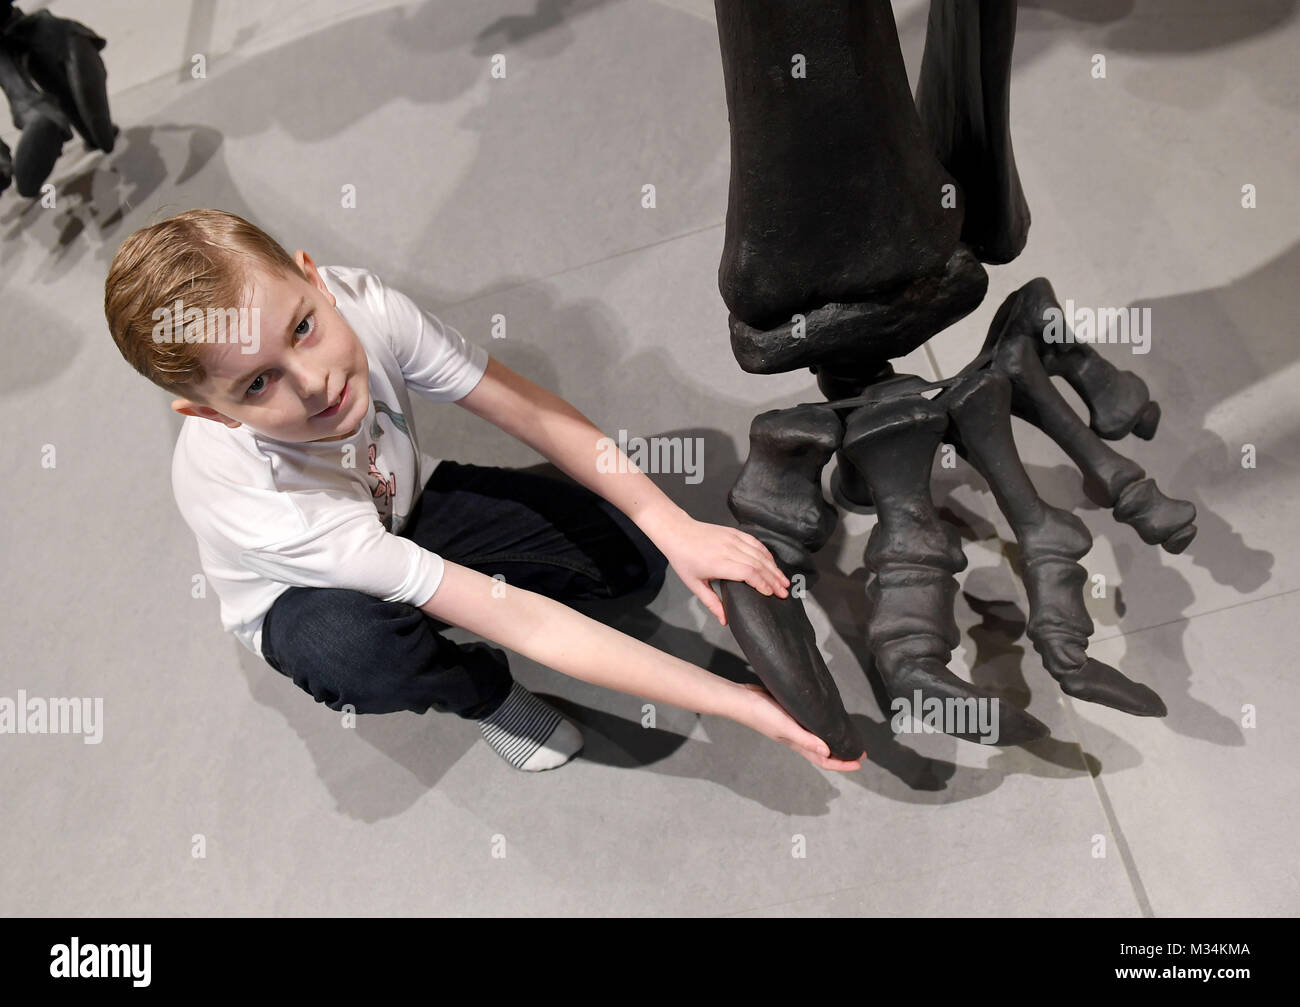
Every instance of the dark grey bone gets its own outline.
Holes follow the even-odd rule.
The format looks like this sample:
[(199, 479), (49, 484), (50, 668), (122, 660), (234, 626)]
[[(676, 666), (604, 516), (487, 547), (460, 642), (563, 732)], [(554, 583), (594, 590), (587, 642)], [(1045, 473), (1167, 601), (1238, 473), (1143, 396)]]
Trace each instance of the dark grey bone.
[(936, 406), (944, 407), (959, 429), (967, 460), (983, 475), (1021, 546), (1022, 576), (1028, 593), (1030, 614), (1026, 632), (1047, 669), (1067, 694), (1137, 715), (1163, 716), (1167, 711), (1159, 696), (1151, 688), (1130, 680), (1114, 668), (1086, 657), (1085, 647), (1094, 627), (1084, 605), (1082, 591), (1088, 575), (1079, 562), (1091, 548), (1092, 538), (1083, 523), (1072, 514), (1047, 504), (1039, 497), (1016, 452), (1009, 417), (1011, 391), (1009, 379), (996, 371), (982, 370), (969, 373), (933, 401)]
[(991, 354), (994, 367), (1009, 376), (1013, 387), (1011, 412), (1039, 427), (1061, 446), (1085, 475), (1102, 493), (1117, 519), (1132, 526), (1147, 544), (1159, 544), (1171, 554), (1183, 551), (1195, 535), (1195, 505), (1165, 496), (1139, 465), (1115, 452), (1082, 422), (1052, 383), (1037, 351), (1045, 311), (1056, 304), (1048, 281), (1038, 277), (1010, 295), (996, 313), (981, 355)]
[[(1046, 325), (1045, 318), (1033, 343), (1048, 374), (1063, 376), (1090, 409), (1090, 428), (1101, 437), (1115, 441), (1131, 432), (1148, 441), (1155, 435), (1161, 413), (1158, 404), (1151, 400), (1147, 386), (1138, 375), (1117, 368), (1087, 344), (1068, 341), (1050, 343), (1041, 337)], [(1061, 308), (1050, 283), (1044, 278), (1034, 280), (1036, 293), (1048, 302), (1047, 307)], [(1074, 333), (1065, 327), (1071, 339)]]
[(1037, 344), (1047, 374), (1063, 376), (1089, 408), (1091, 429), (1104, 439), (1117, 440), (1131, 433), (1147, 441), (1154, 437), (1161, 415), (1159, 404), (1151, 400), (1145, 383), (1138, 375), (1117, 368), (1087, 344), (1047, 344), (1039, 340)]
[(961, 238), (984, 262), (1005, 263), (1016, 257), (1025, 245), (1031, 218), (1020, 182), (1012, 148), (1009, 112), (1010, 76), (1017, 10), (1017, 0), (931, 0), (926, 38), (915, 101), (927, 134), (945, 169), (954, 176), (962, 188), (964, 217)]
[(13, 124), (22, 134), (12, 156), (12, 169), (16, 190), (21, 196), (29, 198), (36, 196), (58, 157), (65, 141), (71, 138), (72, 132), (68, 119), (54, 100), (40, 92), (22, 67), (20, 53), (12, 43), (0, 36), (0, 90), (5, 94), (10, 106)]
[(23, 133), (9, 163), (8, 148), (0, 152), (0, 191), (8, 185), (10, 170), (19, 195), (30, 198), (38, 195), (74, 128), (82, 135), (88, 146), (110, 153), (119, 131), (111, 122), (106, 91), (106, 71), (99, 53), (107, 42), (82, 23), (57, 16), (43, 10), (27, 16), (6, 0), (0, 3), (0, 86), (10, 105), (13, 122)]
[[(892, 365), (887, 362), (875, 372), (842, 374), (825, 365), (815, 365), (810, 368), (816, 375), (818, 387), (827, 400), (850, 399), (860, 395), (868, 386), (896, 377)], [(833, 479), (838, 479), (838, 491), (850, 503), (858, 506), (869, 507), (872, 502), (869, 488), (859, 472), (841, 453), (836, 452), (837, 464)], [(854, 406), (836, 408), (836, 414), (843, 423)]]
[[(731, 136), (731, 173), (719, 289), (731, 313), (733, 351), (744, 369), (767, 374), (825, 362), (872, 372), (890, 358), (902, 356), (976, 307), (986, 292), (987, 276), (976, 258), (958, 243), (962, 212), (942, 207), (943, 186), (956, 183), (943, 169), (926, 139), (910, 92), (889, 0), (772, 0), (715, 0)], [(792, 77), (792, 58), (806, 58), (807, 78)], [(807, 315), (803, 331), (794, 322), (795, 314)]]
[(59, 17), (44, 9), (24, 16), (15, 10), (15, 15), (4, 28), (4, 35), (15, 49), (23, 53), (25, 68), (39, 88), (57, 100), (61, 109), (89, 147), (106, 152), (112, 151), (118, 130), (111, 121), (106, 90), (106, 71), (99, 53), (105, 48), (106, 40), (84, 24), (71, 19)]
[(949, 424), (945, 409), (921, 396), (915, 386), (923, 383), (909, 376), (875, 387), (881, 397), (854, 410), (847, 423), (841, 452), (857, 467), (870, 486), (879, 519), (868, 540), (864, 561), (872, 576), (866, 589), (869, 608), (868, 639), (881, 677), (891, 697), (910, 697), (919, 690), (924, 698), (982, 699), (999, 704), (1000, 745), (1015, 745), (1046, 736), (1048, 728), (1027, 712), (1001, 704), (996, 696), (955, 676), (946, 665), (960, 637), (952, 613), (956, 587), (954, 576), (967, 564), (956, 532), (939, 519), (929, 492), (932, 458)]
[[(835, 510), (825, 501), (820, 486), (821, 471), (842, 440), (842, 425), (833, 411), (820, 405), (801, 405), (790, 409), (768, 411), (753, 418), (750, 431), (751, 450), (727, 501), (741, 528), (764, 543), (792, 582), (799, 573), (809, 580), (813, 572), (811, 553), (823, 547), (837, 523)], [(833, 758), (855, 760), (865, 749), (842, 703), (838, 690), (817, 648), (814, 633), (798, 594), (783, 598), (763, 595), (744, 581), (721, 581), (721, 595), (735, 638), (764, 686), (800, 725), (826, 742)]]

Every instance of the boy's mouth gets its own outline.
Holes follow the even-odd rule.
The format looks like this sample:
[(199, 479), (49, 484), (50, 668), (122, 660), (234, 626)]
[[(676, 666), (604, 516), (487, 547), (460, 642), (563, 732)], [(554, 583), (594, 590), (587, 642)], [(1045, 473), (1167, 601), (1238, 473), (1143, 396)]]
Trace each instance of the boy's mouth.
[(320, 412), (315, 414), (313, 418), (328, 418), (336, 415), (347, 401), (348, 397), (348, 387), (346, 382), (344, 388), (335, 404)]

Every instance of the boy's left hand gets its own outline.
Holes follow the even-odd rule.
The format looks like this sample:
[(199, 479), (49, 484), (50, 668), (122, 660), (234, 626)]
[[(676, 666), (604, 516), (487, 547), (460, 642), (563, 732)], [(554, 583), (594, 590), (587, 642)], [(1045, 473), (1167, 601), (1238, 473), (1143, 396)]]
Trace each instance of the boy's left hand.
[(727, 624), (724, 606), (709, 582), (716, 579), (746, 582), (761, 594), (787, 597), (790, 581), (780, 569), (768, 549), (755, 537), (738, 529), (703, 522), (684, 516), (673, 522), (655, 542), (681, 579), (717, 618), (722, 626)]

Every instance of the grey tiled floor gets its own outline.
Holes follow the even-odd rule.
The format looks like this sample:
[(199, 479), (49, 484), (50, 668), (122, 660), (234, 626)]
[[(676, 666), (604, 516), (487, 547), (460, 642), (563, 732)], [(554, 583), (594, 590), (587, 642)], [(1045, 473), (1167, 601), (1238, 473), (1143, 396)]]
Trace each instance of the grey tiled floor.
[[(1016, 155), (1035, 220), (1025, 254), (991, 273), (990, 295), (978, 311), (899, 366), (934, 379), (968, 360), (1004, 295), (1038, 274), (1079, 304), (1152, 307), (1152, 353), (1104, 349), (1146, 379), (1165, 411), (1156, 441), (1122, 444), (1170, 493), (1198, 503), (1200, 537), (1178, 558), (1148, 547), (1083, 496), (1078, 475), (1048, 441), (1017, 428), (1028, 467), (1049, 501), (1076, 509), (1096, 537), (1085, 565), (1108, 580), (1091, 652), (1160, 690), (1170, 716), (1146, 721), (1062, 698), (1027, 644), (988, 626), (976, 608), (1024, 618), (1024, 593), (1006, 561), (1009, 532), (983, 485), (963, 471), (936, 470), (936, 495), (966, 539), (955, 668), (1026, 704), (1053, 732), (1030, 749), (984, 749), (940, 736), (893, 737), (863, 670), (862, 553), (874, 517), (847, 513), (824, 552), (810, 617), (872, 756), (858, 774), (826, 773), (738, 724), (661, 706), (657, 731), (640, 728), (640, 702), (512, 657), (516, 677), (572, 714), (588, 738), (582, 757), (554, 773), (516, 774), (483, 746), (473, 725), (437, 715), (362, 717), (353, 731), (220, 631), (216, 598), (190, 598), (197, 550), (170, 497), (169, 461), (180, 418), (118, 357), (101, 316), (104, 272), (119, 242), (158, 211), (210, 205), (241, 213), (320, 262), (369, 266), (514, 368), (571, 400), (605, 431), (704, 437), (708, 478), (655, 477), (694, 516), (721, 523), (755, 412), (818, 398), (808, 373), (747, 377), (731, 359), (717, 280), (728, 179), (727, 120), (712, 3), (696, 0), (255, 3), (59, 0), (52, 8), (103, 33), (119, 147), (106, 158), (69, 146), (55, 173), (56, 209), (0, 195), (3, 463), (13, 479), (3, 515), (3, 695), (103, 696), (106, 728), (99, 746), (65, 736), (2, 736), (0, 911), (9, 914), (887, 914), (1295, 914), (1300, 906), (1295, 866), (1300, 568), (1294, 519), (1300, 476), (1297, 313), (1297, 22), (1294, 2), (1023, 0), (1012, 94)], [(621, 629), (721, 674), (744, 668), (738, 647), (673, 578), (647, 610), (611, 614)], [(432, 453), (485, 464), (531, 466), (536, 454), (461, 410), (420, 401), (416, 418)], [(894, 4), (910, 68), (919, 62), (926, 5)], [(511, 320), (507, 340), (489, 338), (492, 314)], [(492, 54), (507, 53), (507, 80), (489, 77)], [(1258, 210), (1240, 207), (1242, 184), (1258, 186)], [(1108, 56), (1106, 80), (1088, 74), (1094, 52)], [(658, 209), (638, 205), (646, 181), (657, 185)], [(206, 55), (207, 79), (189, 76), (194, 53)], [(339, 207), (346, 183), (357, 185), (357, 209)], [(1256, 445), (1257, 468), (1239, 464), (1245, 443)]]

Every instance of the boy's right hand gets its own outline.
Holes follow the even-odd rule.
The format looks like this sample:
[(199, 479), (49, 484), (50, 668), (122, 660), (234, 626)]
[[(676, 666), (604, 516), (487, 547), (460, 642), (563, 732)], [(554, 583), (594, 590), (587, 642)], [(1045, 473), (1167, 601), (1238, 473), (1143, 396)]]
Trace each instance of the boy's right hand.
[(823, 741), (800, 726), (775, 700), (763, 686), (747, 683), (738, 683), (745, 690), (746, 710), (737, 719), (765, 735), (792, 748), (820, 768), (839, 771), (853, 771), (861, 768), (861, 758), (849, 761), (832, 758), (825, 754), (829, 749)]

